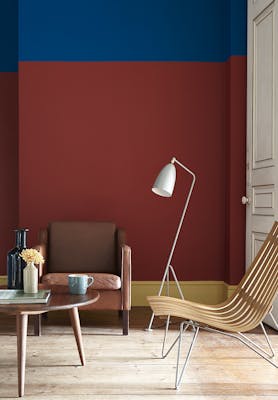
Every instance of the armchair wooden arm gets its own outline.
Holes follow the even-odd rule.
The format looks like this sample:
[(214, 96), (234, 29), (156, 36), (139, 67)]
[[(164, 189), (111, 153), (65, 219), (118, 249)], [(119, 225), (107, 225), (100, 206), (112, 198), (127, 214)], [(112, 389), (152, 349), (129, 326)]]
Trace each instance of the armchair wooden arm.
[(129, 246), (125, 245), (122, 248), (122, 266), (121, 271), (122, 293), (122, 298), (123, 310), (130, 310), (131, 306), (131, 249)]
[(122, 248), (122, 257), (121, 280), (122, 286), (121, 290), (122, 298), (122, 307), (123, 327), (123, 335), (128, 335), (129, 325), (129, 311), (131, 307), (131, 248), (125, 244)]
[[(40, 252), (44, 259), (45, 261), (47, 256), (46, 251), (46, 244), (43, 243), (35, 246), (34, 247), (35, 249)], [(43, 275), (46, 274), (46, 268), (45, 264), (40, 263), (38, 267), (39, 282), (40, 282)]]

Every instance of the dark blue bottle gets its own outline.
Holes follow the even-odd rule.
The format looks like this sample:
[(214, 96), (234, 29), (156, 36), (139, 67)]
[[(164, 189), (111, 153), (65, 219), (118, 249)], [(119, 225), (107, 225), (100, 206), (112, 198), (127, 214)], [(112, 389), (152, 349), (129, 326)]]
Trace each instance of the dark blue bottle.
[(7, 259), (7, 267), (8, 285), (8, 289), (23, 289), (23, 270), (26, 265), (25, 261), (20, 257), (20, 254), (23, 249), (26, 249), (26, 234), (29, 229), (15, 229), (16, 235), (16, 245), (13, 249), (8, 252)]

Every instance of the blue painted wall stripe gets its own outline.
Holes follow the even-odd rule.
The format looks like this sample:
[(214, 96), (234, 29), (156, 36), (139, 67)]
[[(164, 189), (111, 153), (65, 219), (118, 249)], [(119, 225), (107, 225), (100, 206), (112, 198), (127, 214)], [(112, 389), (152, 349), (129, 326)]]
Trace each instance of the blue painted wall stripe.
[[(246, 7), (246, 0), (103, 0), (19, 0), (19, 60), (24, 61), (210, 61), (214, 62), (224, 61), (231, 55), (246, 55), (246, 34), (242, 37), (242, 32), (246, 31), (246, 22), (243, 18)], [(230, 28), (235, 26), (239, 29), (231, 29), (234, 38), (230, 38)]]
[(230, 55), (247, 55), (247, 0), (230, 0), (230, 52), (229, 50)]
[(18, 0), (0, 0), (0, 72), (16, 72), (18, 69)]

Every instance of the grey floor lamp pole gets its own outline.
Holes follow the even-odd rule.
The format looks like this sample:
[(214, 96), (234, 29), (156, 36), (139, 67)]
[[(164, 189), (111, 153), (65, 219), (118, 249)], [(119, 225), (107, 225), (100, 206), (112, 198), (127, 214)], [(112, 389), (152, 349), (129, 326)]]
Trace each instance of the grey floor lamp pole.
[[(177, 164), (186, 171), (193, 177), (190, 189), (186, 199), (185, 204), (178, 226), (172, 246), (165, 269), (163, 276), (158, 294), (159, 297), (162, 292), (165, 282), (166, 282), (166, 292), (168, 296), (170, 292), (169, 279), (169, 272), (171, 272), (179, 292), (180, 297), (184, 300), (184, 297), (179, 283), (173, 267), (171, 263), (173, 255), (180, 232), (190, 199), (195, 184), (196, 178), (194, 173), (175, 158), (172, 158), (171, 163), (167, 164), (161, 171), (157, 177), (152, 189), (153, 192), (161, 196), (166, 197), (171, 197), (174, 189), (176, 177), (176, 170), (174, 164)], [(152, 324), (154, 319), (154, 313), (152, 313), (148, 327), (144, 330), (151, 331)]]

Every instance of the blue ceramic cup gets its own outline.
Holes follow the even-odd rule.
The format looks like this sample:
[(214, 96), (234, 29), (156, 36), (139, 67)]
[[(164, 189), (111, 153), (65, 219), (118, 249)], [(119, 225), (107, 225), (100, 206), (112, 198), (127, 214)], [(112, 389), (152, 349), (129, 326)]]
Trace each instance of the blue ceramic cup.
[(84, 274), (70, 274), (69, 276), (68, 274), (68, 279), (69, 291), (71, 294), (80, 295), (86, 294), (87, 288), (93, 284), (94, 280), (94, 278)]

